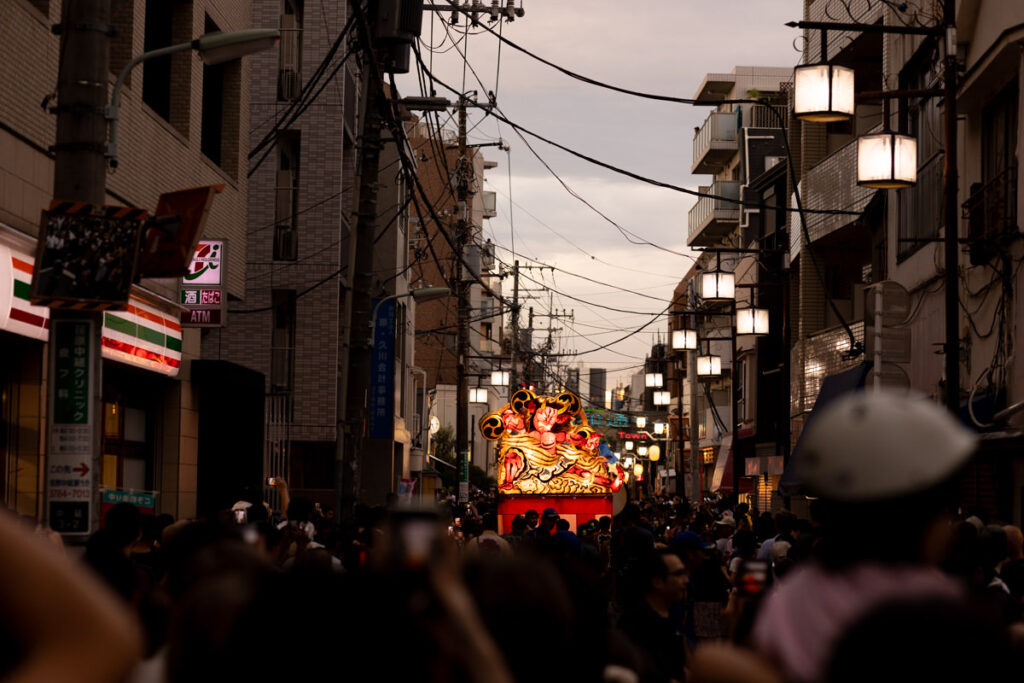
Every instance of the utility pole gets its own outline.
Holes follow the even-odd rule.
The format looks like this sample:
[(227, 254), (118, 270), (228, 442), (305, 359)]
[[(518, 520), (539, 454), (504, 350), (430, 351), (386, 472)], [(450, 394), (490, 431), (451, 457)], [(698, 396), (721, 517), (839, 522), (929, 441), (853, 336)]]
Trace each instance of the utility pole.
[(469, 313), (470, 273), (465, 272), (460, 257), (465, 255), (470, 236), (467, 201), (468, 197), (469, 172), (467, 154), (467, 143), (466, 102), (464, 96), (460, 96), (458, 107), (458, 143), (459, 157), (457, 165), (457, 208), (455, 238), (455, 245), (459, 252), (456, 256), (454, 274), (456, 279), (455, 288), (458, 298), (457, 307), (457, 393), (456, 444), (459, 480), (458, 500), (460, 504), (469, 502), (469, 464), (468, 385), (466, 368), (469, 354), (468, 321)]
[(371, 15), (368, 19), (357, 0), (348, 4), (356, 14), (355, 25), (367, 57), (362, 76), (362, 132), (359, 161), (353, 186), (357, 195), (352, 199), (356, 214), (355, 229), (350, 232), (348, 240), (348, 265), (349, 286), (345, 291), (345, 308), (346, 318), (339, 361), (339, 376), (346, 376), (344, 392), (339, 385), (338, 414), (339, 418), (335, 473), (339, 515), (347, 514), (361, 496), (360, 475), (364, 456), (363, 441), (366, 436), (372, 348), (370, 316), (372, 309), (370, 290), (372, 285), (373, 257), (373, 243), (377, 214), (377, 187), (381, 147), (382, 107), (388, 104), (381, 101), (379, 83), (384, 66), (381, 53), (373, 51), (373, 39), (370, 28), (377, 3), (369, 3)]
[(956, 0), (945, 0), (943, 11), (943, 24), (946, 39), (943, 80), (944, 132), (943, 191), (945, 285), (945, 354), (946, 400), (947, 407), (955, 416), (959, 415), (960, 400), (959, 267), (959, 235), (957, 147), (957, 69), (955, 12)]
[(518, 376), (517, 369), (519, 361), (520, 349), (520, 333), (519, 329), (520, 321), (519, 290), (519, 274), (520, 262), (515, 259), (513, 270), (513, 296), (512, 319), (512, 332), (513, 336), (512, 343), (511, 366), (509, 383), (510, 389), (509, 398), (514, 392), (518, 382)]
[[(88, 482), (88, 497), (69, 501), (48, 500), (43, 513), (49, 525), (58, 531), (84, 536), (99, 527), (99, 485), (102, 461), (100, 409), (102, 405), (102, 312), (68, 311), (52, 308), (51, 312), (47, 391), (47, 421), (49, 427), (43, 471), (71, 462), (85, 466), (77, 483)], [(60, 71), (59, 75), (54, 177), (54, 198), (102, 206), (105, 201), (106, 162), (105, 153), (107, 122), (104, 114), (109, 76), (110, 0), (79, 0), (62, 3)], [(54, 412), (57, 347), (66, 339), (73, 339), (76, 352), (85, 346), (85, 377), (90, 397), (83, 416), (75, 425), (56, 425)], [(73, 446), (62, 445), (56, 437), (57, 430), (74, 430), (81, 439)]]

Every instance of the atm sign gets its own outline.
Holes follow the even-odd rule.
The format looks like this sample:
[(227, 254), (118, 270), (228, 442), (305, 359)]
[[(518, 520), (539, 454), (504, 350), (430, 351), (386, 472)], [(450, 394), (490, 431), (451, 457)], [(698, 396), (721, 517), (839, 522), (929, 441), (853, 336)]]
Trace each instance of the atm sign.
[(221, 305), (222, 301), (222, 290), (218, 289), (184, 289), (180, 291), (181, 304), (186, 305), (217, 306)]

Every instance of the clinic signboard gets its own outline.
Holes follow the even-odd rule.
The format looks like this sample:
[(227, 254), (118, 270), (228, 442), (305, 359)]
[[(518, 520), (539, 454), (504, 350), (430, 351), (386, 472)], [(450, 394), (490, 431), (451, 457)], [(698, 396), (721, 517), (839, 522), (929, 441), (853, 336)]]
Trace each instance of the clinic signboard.
[(89, 534), (92, 514), (94, 477), (93, 438), (96, 418), (93, 397), (94, 379), (90, 359), (94, 323), (88, 319), (51, 319), (51, 349), (54, 372), (48, 437), (50, 441), (46, 466), (47, 519), (51, 528), (64, 534)]

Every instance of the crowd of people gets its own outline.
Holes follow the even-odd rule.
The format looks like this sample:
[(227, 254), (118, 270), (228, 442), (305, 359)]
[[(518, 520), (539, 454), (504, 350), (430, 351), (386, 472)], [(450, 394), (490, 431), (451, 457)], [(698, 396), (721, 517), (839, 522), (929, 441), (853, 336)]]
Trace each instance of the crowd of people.
[[(63, 556), (51, 537), (0, 514), (0, 586), (6, 587), (0, 670), (19, 680), (167, 682), (353, 679), (468, 681), (719, 681), (986, 680), (1019, 667), (1024, 591), (1024, 537), (1018, 528), (954, 509), (956, 476), (974, 448), (974, 438), (934, 406), (884, 395), (859, 396), (818, 417), (795, 456), (812, 497), (807, 516), (755, 510), (733, 499), (692, 501), (666, 495), (628, 503), (615, 517), (580, 518), (542, 507), (500, 522), (497, 496), (477, 491), (468, 505), (446, 499), (430, 506), (357, 506), (348, 516), (289, 494), (284, 480), (277, 481), (277, 509), (259, 499), (241, 500), (214, 518), (190, 521), (142, 515), (128, 503), (113, 507), (79, 560)], [(911, 437), (892, 439), (896, 425)]]

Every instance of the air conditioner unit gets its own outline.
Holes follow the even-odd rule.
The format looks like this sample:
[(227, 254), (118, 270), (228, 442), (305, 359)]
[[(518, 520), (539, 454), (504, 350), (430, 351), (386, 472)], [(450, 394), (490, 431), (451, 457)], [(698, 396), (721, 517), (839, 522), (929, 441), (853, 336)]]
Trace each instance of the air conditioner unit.
[(287, 224), (280, 224), (275, 226), (274, 245), (274, 260), (283, 261), (295, 261), (298, 257), (298, 235), (295, 227)]

